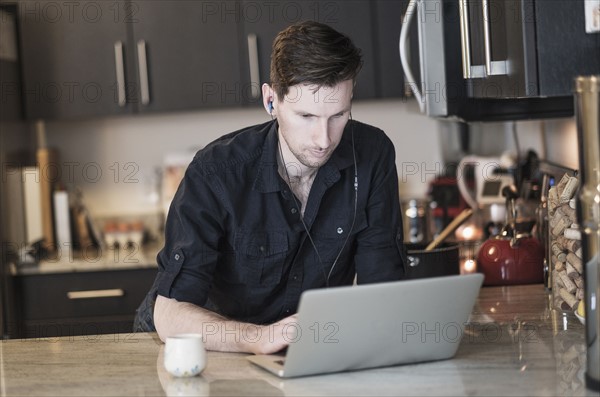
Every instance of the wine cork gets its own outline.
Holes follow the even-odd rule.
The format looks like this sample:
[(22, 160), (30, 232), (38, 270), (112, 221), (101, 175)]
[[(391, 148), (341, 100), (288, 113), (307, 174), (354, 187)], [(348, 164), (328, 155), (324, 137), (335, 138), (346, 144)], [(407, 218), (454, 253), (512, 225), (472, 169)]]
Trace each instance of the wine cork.
[(554, 214), (555, 210), (558, 205), (559, 201), (559, 198), (556, 187), (553, 187), (549, 189), (548, 196), (548, 206), (549, 214), (552, 215)]
[(554, 264), (555, 268), (555, 270), (560, 272), (561, 271), (566, 268), (566, 264), (565, 262), (557, 261), (559, 260), (555, 257), (557, 256), (553, 256), (553, 258), (555, 258)]
[(551, 246), (552, 253), (556, 256), (557, 260), (561, 262), (565, 262), (567, 257), (567, 256), (558, 242), (554, 242)]
[(556, 242), (562, 249), (571, 252), (575, 253), (579, 250), (581, 249), (581, 241), (569, 239), (565, 238), (564, 235), (562, 236), (557, 237)]
[(567, 275), (565, 271), (559, 273), (559, 277), (560, 277), (565, 289), (569, 294), (573, 294), (577, 290), (577, 286)]
[[(581, 232), (578, 230), (574, 228), (565, 228), (560, 232), (564, 232), (564, 237), (568, 239), (576, 240), (580, 241), (581, 239)], [(554, 228), (553, 230), (553, 235), (554, 233)]]
[(549, 224), (550, 230), (554, 228), (558, 223), (560, 219), (560, 217), (555, 215), (557, 214), (555, 212), (555, 214), (551, 216), (549, 220)]
[(566, 256), (567, 265), (568, 264), (569, 264), (575, 268), (579, 274), (582, 274), (583, 270), (582, 260), (573, 253), (569, 252)]
[(575, 210), (571, 208), (567, 205), (560, 205), (556, 212), (560, 213), (560, 215), (565, 216), (569, 219), (572, 225), (573, 224), (577, 223), (577, 219)]
[(570, 177), (567, 173), (565, 173), (556, 185), (556, 189), (557, 191), (558, 197), (562, 196), (562, 193), (567, 184), (568, 184)]
[[(566, 272), (567, 276), (575, 282), (575, 278), (580, 275), (580, 273), (571, 263), (567, 262), (566, 265)], [(575, 283), (576, 285), (577, 287), (577, 283)]]
[(574, 196), (579, 185), (579, 180), (575, 177), (569, 177), (566, 184), (563, 189), (559, 196), (559, 202), (562, 203), (568, 203), (573, 197)]
[[(561, 216), (556, 218), (558, 218), (558, 219), (556, 224), (552, 227), (551, 232), (553, 236), (560, 236), (570, 225), (571, 227), (571, 222), (565, 217)], [(571, 237), (569, 237), (565, 235), (565, 237), (569, 238)]]
[(576, 295), (569, 293), (566, 289), (562, 288), (564, 289), (560, 289), (559, 293), (561, 297), (568, 306), (572, 309), (578, 304), (578, 299), (574, 296)]

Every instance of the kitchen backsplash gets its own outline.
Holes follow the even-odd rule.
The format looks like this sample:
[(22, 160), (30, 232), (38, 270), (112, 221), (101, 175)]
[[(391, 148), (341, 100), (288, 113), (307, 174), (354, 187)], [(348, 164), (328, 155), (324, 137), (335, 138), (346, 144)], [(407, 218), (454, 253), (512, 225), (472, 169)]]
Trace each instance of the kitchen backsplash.
[[(62, 178), (68, 187), (76, 186), (82, 190), (85, 202), (94, 216), (101, 217), (137, 214), (147, 214), (161, 211), (161, 176), (156, 172), (162, 170), (166, 156), (189, 155), (221, 135), (249, 125), (265, 122), (269, 119), (265, 111), (258, 108), (251, 109), (205, 110), (196, 112), (128, 117), (120, 117), (74, 122), (47, 122), (46, 127), (48, 145), (59, 149), (63, 172)], [(353, 105), (353, 118), (378, 126), (387, 132), (396, 147), (401, 197), (423, 197), (427, 191), (427, 183), (442, 170), (446, 161), (455, 161), (460, 154), (455, 124), (432, 119), (420, 114), (414, 101), (388, 100), (358, 102)], [(542, 157), (575, 168), (577, 161), (576, 132), (574, 122), (570, 120), (518, 122), (517, 129), (521, 150), (533, 149)], [(499, 155), (505, 150), (514, 151), (515, 144), (510, 123), (477, 123), (472, 125), (472, 150), (482, 155)]]

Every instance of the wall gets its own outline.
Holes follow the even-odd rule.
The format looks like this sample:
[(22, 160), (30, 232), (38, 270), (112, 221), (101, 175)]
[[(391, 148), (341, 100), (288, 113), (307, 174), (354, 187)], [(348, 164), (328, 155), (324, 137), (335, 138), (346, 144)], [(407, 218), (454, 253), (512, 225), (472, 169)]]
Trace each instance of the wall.
[[(46, 126), (48, 145), (59, 148), (63, 165), (63, 179), (67, 184), (81, 188), (88, 206), (94, 215), (102, 217), (123, 214), (148, 213), (158, 210), (159, 203), (155, 201), (159, 179), (155, 172), (161, 168), (166, 154), (187, 151), (192, 153), (211, 141), (224, 134), (249, 125), (261, 123), (270, 119), (263, 109), (254, 109), (216, 110), (183, 113), (109, 118), (89, 121), (67, 122), (48, 122)], [(353, 104), (353, 115), (355, 119), (375, 125), (385, 130), (396, 146), (399, 173), (405, 165), (422, 164), (424, 169), (434, 170), (441, 160), (438, 130), (439, 122), (420, 115), (414, 104), (400, 101), (370, 101)], [(433, 173), (424, 177), (410, 173), (402, 182), (401, 193), (405, 195), (425, 195), (427, 186), (424, 179), (433, 177)]]
[[(269, 119), (263, 109), (247, 109), (198, 111), (183, 113), (108, 118), (96, 120), (71, 122), (48, 122), (46, 126), (49, 145), (59, 148), (63, 167), (63, 180), (71, 187), (76, 186), (82, 189), (86, 203), (94, 216), (103, 217), (130, 214), (145, 214), (159, 211), (160, 176), (156, 173), (161, 170), (166, 154), (188, 152), (190, 157), (198, 149), (221, 135), (248, 125), (261, 123)], [(458, 144), (456, 125), (452, 122), (430, 119), (420, 114), (414, 101), (387, 100), (356, 102), (353, 107), (353, 118), (374, 125), (386, 131), (395, 145), (400, 183), (400, 195), (404, 198), (425, 196), (429, 181), (443, 171), (446, 161), (456, 161), (463, 155)], [(521, 153), (531, 148), (542, 157), (577, 168), (577, 153), (574, 120), (553, 120), (520, 122), (515, 124)], [(516, 151), (512, 123), (476, 123), (470, 126), (473, 132), (471, 151), (481, 155), (499, 155), (505, 150)]]

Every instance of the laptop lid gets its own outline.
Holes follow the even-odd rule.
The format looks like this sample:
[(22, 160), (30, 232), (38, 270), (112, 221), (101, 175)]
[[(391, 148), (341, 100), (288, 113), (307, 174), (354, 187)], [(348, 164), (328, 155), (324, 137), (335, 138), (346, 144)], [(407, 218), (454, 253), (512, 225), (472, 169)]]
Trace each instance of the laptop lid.
[(454, 356), (462, 338), (464, 327), (472, 310), (483, 280), (483, 274), (450, 276), (304, 291), (300, 300), (295, 338), (291, 340), (286, 355), (262, 355), (248, 356), (249, 360), (281, 377), (292, 377), (445, 359)]

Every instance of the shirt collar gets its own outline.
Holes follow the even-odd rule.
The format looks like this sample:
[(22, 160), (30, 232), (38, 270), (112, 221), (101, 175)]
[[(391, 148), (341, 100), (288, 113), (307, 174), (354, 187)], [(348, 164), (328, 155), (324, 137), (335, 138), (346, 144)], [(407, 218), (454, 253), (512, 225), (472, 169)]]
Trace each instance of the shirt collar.
[[(278, 140), (278, 125), (277, 120), (273, 120), (267, 134), (262, 148), (262, 152), (258, 169), (253, 188), (258, 191), (264, 193), (276, 192), (281, 190), (280, 178), (278, 172), (277, 162)], [(347, 124), (345, 128), (342, 140), (332, 155), (330, 159), (319, 171), (323, 176), (326, 183), (330, 185), (339, 179), (341, 170), (346, 168), (354, 163), (354, 159), (352, 139), (352, 133), (355, 122), (351, 119)]]

